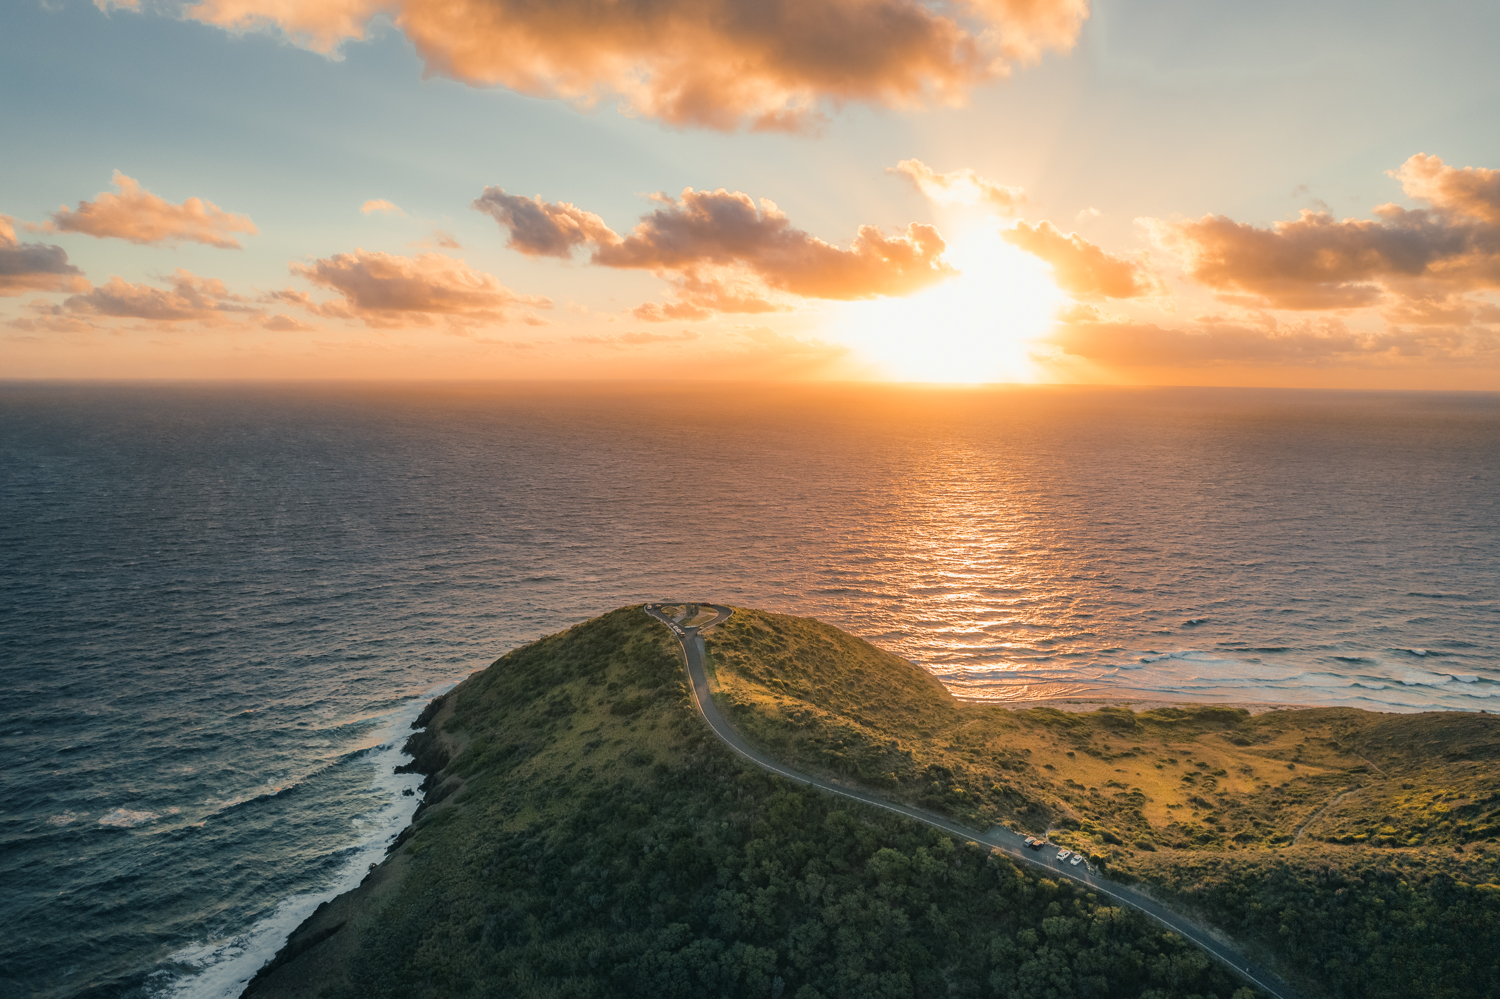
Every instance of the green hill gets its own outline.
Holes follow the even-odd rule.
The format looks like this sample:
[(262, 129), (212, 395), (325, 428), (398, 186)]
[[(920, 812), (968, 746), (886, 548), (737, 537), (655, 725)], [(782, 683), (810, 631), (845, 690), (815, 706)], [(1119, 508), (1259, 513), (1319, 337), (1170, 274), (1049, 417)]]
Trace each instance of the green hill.
[(447, 694), (414, 747), (433, 773), (428, 803), (401, 844), (361, 887), (327, 905), (295, 933), (275, 965), (250, 985), (248, 997), (769, 997), (773, 999), (868, 999), (927, 996), (1044, 996), (1252, 999), (1203, 954), (1142, 919), (906, 819), (836, 800), (767, 775), (723, 749), (690, 706), (674, 638), (639, 609), (627, 607), (510, 653)]
[[(918, 996), (1248, 999), (1254, 995), (1195, 949), (1137, 916), (912, 821), (775, 779), (722, 748), (689, 703), (676, 639), (638, 608), (624, 608), (509, 653), (438, 701), (412, 745), (428, 791), (424, 808), (387, 860), (357, 889), (319, 910), (245, 994), (256, 997), (747, 996), (800, 999)], [(1345, 711), (1240, 712), (1225, 708), (1076, 714), (959, 703), (925, 671), (819, 622), (740, 609), (707, 637), (717, 701), (744, 734), (787, 762), (945, 812), (980, 829), (1000, 820), (1062, 839), (1104, 859), (1118, 878), (1141, 879), (1255, 947), (1300, 983), (1308, 997), (1500, 995), (1500, 890), (1494, 889), (1493, 803), (1482, 764), (1497, 735), (1491, 719), (1457, 715), (1391, 716)]]
[(929, 675), (897, 657), (816, 621), (741, 609), (707, 638), (716, 703), (748, 739), (807, 772), (879, 789), (890, 798), (938, 810), (982, 830), (995, 822), (1039, 834), (1092, 855), (1122, 880), (1144, 879), (1182, 909), (1199, 913), (1314, 996), (1500, 996), (1500, 774), (1500, 717), (1446, 712), (1396, 715), (1346, 709), (1284, 710), (1258, 714), (1217, 706), (1134, 712), (1114, 707), (1082, 714), (959, 702)]

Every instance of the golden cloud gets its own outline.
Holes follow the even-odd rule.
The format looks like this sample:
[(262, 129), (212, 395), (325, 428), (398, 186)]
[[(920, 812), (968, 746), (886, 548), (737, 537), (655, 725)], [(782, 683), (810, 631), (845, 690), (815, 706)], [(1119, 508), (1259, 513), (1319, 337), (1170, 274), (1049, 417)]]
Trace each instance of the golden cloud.
[(1500, 170), (1469, 167), (1463, 168), (1448, 167), (1439, 157), (1419, 153), (1411, 157), (1398, 169), (1387, 174), (1402, 181), (1403, 189), (1408, 196), (1429, 203), (1437, 210), (1454, 215), (1473, 217), (1492, 223), (1500, 223)]
[(1222, 293), (1247, 295), (1258, 304), (1293, 310), (1357, 309), (1391, 297), (1402, 298), (1401, 285), (1413, 282), (1441, 286), (1448, 292), (1500, 288), (1500, 171), (1448, 167), (1437, 157), (1418, 153), (1393, 172), (1411, 197), (1429, 203), (1430, 208), (1410, 210), (1391, 204), (1376, 207), (1374, 219), (1336, 219), (1327, 212), (1304, 210), (1296, 220), (1279, 221), (1265, 229), (1217, 215), (1176, 223), (1148, 220), (1160, 243), (1183, 254), (1191, 278)]
[(407, 214), (398, 206), (386, 199), (370, 199), (363, 203), (360, 210), (362, 214), (368, 215), (374, 213), (403, 215)]
[(273, 293), (272, 300), (298, 305), (325, 317), (359, 319), (372, 326), (428, 325), (441, 317), (458, 324), (495, 324), (507, 322), (514, 308), (551, 308), (550, 299), (519, 294), (503, 286), (493, 275), (472, 270), (461, 260), (434, 252), (411, 257), (361, 250), (291, 265), (292, 272), (317, 286), (337, 292), (342, 299), (328, 303), (315, 303), (304, 293), (289, 291)]
[(818, 123), (825, 107), (851, 102), (906, 106), (931, 98), (956, 102), (972, 85), (1005, 74), (1014, 62), (1034, 60), (1044, 51), (1070, 49), (1089, 11), (1085, 0), (976, 0), (956, 6), (912, 0), (669, 0), (645, 4), (510, 0), (201, 0), (185, 9), (188, 17), (234, 31), (278, 29), (299, 45), (330, 55), (346, 40), (364, 38), (373, 17), (387, 15), (415, 46), (429, 74), (587, 105), (612, 96), (627, 113), (656, 118), (675, 126), (721, 129), (802, 130)]
[(1148, 269), (1141, 264), (1109, 254), (1076, 233), (1064, 234), (1049, 222), (1043, 221), (1032, 226), (1022, 221), (1000, 234), (1006, 241), (1040, 258), (1052, 266), (1055, 281), (1062, 290), (1083, 298), (1130, 298), (1143, 296), (1158, 290), (1158, 285)]
[(1212, 321), (1185, 328), (1165, 328), (1152, 323), (1087, 321), (1061, 324), (1047, 342), (1068, 354), (1110, 367), (1156, 367), (1199, 368), (1228, 366), (1277, 367), (1369, 366), (1406, 363), (1419, 359), (1436, 363), (1500, 362), (1500, 335), (1486, 328), (1434, 328), (1412, 331), (1395, 328), (1379, 333), (1352, 331), (1334, 316), (1293, 323), (1238, 324), (1212, 317)]
[(571, 337), (572, 342), (606, 346), (616, 349), (625, 349), (630, 347), (651, 345), (661, 343), (680, 343), (701, 340), (701, 334), (690, 330), (685, 330), (675, 334), (634, 331), (616, 335), (583, 335)]
[(487, 187), (470, 206), (493, 217), (509, 234), (507, 246), (529, 256), (549, 256), (568, 258), (577, 247), (589, 244), (607, 244), (619, 242), (619, 238), (599, 216), (581, 209), (570, 203), (551, 203), (543, 201), (539, 196), (529, 199), (507, 193), (500, 187)]
[(10, 297), (29, 292), (76, 292), (89, 290), (89, 283), (78, 268), (69, 262), (66, 252), (59, 246), (37, 243), (19, 243), (16, 237), (14, 226), (15, 218), (0, 214), (0, 297)]
[(902, 235), (888, 236), (875, 226), (861, 226), (847, 250), (826, 242), (792, 226), (788, 218), (768, 199), (757, 203), (743, 192), (684, 190), (680, 197), (654, 196), (661, 206), (647, 215), (623, 238), (597, 216), (567, 203), (550, 203), (508, 195), (498, 188), (488, 188), (473, 206), (492, 215), (509, 233), (508, 245), (534, 255), (570, 256), (576, 247), (592, 246), (591, 263), (604, 267), (651, 270), (676, 286), (677, 303), (641, 306), (633, 313), (642, 320), (702, 319), (713, 313), (759, 313), (785, 308), (768, 297), (775, 292), (805, 298), (846, 300), (908, 294), (957, 273), (942, 259), (945, 243), (935, 227), (912, 223)]
[(118, 238), (141, 244), (190, 241), (222, 248), (239, 248), (240, 244), (230, 233), (257, 234), (257, 229), (248, 217), (228, 212), (195, 196), (175, 205), (143, 189), (138, 182), (116, 170), (112, 180), (119, 193), (101, 192), (93, 202), (80, 201), (76, 212), (63, 207), (51, 214), (49, 227), (58, 231), (83, 233), (99, 238)]
[(980, 176), (972, 169), (965, 168), (944, 173), (938, 173), (916, 158), (901, 161), (886, 172), (906, 177), (927, 199), (939, 203), (986, 204), (1002, 215), (1011, 216), (1028, 200), (1024, 188), (1003, 186)]
[(221, 280), (199, 277), (183, 269), (177, 269), (165, 289), (126, 281), (114, 275), (110, 281), (85, 293), (68, 297), (61, 309), (70, 313), (106, 317), (136, 319), (165, 323), (192, 321), (215, 323), (246, 314), (257, 314), (260, 310), (240, 296), (231, 294)]
[(690, 275), (704, 266), (735, 266), (744, 268), (772, 289), (803, 297), (848, 300), (910, 293), (957, 273), (940, 258), (947, 245), (934, 227), (913, 222), (901, 236), (888, 237), (877, 226), (861, 226), (848, 249), (842, 249), (795, 228), (773, 202), (762, 198), (758, 206), (747, 194), (719, 189), (712, 192), (686, 189), (678, 200), (660, 196), (662, 207), (645, 216), (623, 240), (598, 246), (592, 262), (609, 267), (646, 269)]

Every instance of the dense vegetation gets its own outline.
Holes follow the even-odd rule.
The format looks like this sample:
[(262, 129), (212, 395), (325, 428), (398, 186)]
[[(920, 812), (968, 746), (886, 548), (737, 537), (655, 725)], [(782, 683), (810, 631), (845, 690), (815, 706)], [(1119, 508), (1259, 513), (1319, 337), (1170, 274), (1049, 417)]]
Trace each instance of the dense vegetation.
[(1465, 999), (1500, 995), (1500, 884), (1473, 882), (1473, 877), (1494, 877), (1493, 865), (1475, 865), (1442, 852), (1396, 851), (1308, 851), (1286, 855), (1275, 852), (1154, 856), (1142, 866), (1149, 877), (1187, 909), (1191, 907), (1240, 940), (1258, 942), (1288, 971), (1312, 985), (1310, 993), (1345, 999)]
[(1200, 952), (1141, 918), (915, 823), (791, 785), (738, 760), (720, 746), (690, 707), (676, 646), (665, 629), (634, 608), (621, 610), (509, 654), (450, 693), (432, 719), (437, 738), (417, 741), (432, 776), (427, 802), (411, 833), (361, 888), (321, 911), (293, 937), (278, 966), (246, 994), (346, 997), (760, 997), (798, 999), (958, 996), (1052, 999), (1092, 997), (1252, 999), (1253, 995)]
[(1053, 839), (1096, 855), (1122, 880), (1144, 879), (1185, 909), (1197, 911), (1300, 984), (1308, 995), (1389, 999), (1413, 996), (1475, 997), (1500, 995), (1500, 852), (1500, 792), (1491, 761), (1500, 757), (1500, 718), (1459, 714), (1387, 715), (1343, 709), (1277, 711), (1256, 715), (1223, 706), (1134, 712), (1118, 708), (1080, 713), (959, 703), (922, 671), (866, 643), (811, 620), (739, 610), (708, 640), (717, 700), (741, 731), (773, 753), (809, 771), (880, 789), (889, 796), (939, 810), (982, 829), (995, 821), (1052, 835)]

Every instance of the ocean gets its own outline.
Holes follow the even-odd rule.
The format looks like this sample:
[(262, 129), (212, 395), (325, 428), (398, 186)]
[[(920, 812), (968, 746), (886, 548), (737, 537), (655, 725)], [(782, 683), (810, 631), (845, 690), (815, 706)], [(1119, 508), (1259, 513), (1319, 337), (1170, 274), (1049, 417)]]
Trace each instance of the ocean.
[(652, 600), (710, 600), (820, 617), (933, 670), (958, 696), (1012, 701), (1053, 697), (1349, 706), (1388, 711), (1500, 709), (1500, 395), (1486, 394), (1035, 388), (945, 390), (862, 386), (630, 386), (0, 385), (0, 827), (0, 982), (7, 997), (230, 997), (319, 901), (356, 883), (414, 810), (416, 777), (393, 774), (410, 721), (429, 698), (513, 647), (621, 605)]

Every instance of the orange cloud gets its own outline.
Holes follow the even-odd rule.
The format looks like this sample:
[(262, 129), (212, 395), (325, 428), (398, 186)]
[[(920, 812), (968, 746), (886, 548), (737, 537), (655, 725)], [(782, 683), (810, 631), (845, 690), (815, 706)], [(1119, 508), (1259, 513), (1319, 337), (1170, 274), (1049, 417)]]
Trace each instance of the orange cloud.
[(551, 308), (550, 299), (521, 295), (501, 285), (493, 275), (472, 270), (462, 261), (435, 252), (409, 257), (360, 250), (290, 266), (292, 272), (317, 286), (337, 292), (343, 300), (329, 303), (315, 303), (303, 293), (292, 291), (274, 293), (272, 299), (300, 305), (316, 314), (336, 318), (357, 318), (372, 326), (429, 325), (440, 316), (456, 324), (495, 324), (507, 322), (514, 307)]
[(480, 197), (470, 206), (493, 217), (509, 234), (507, 246), (529, 256), (569, 257), (576, 248), (590, 243), (607, 244), (620, 241), (599, 216), (568, 203), (548, 203), (537, 197), (531, 199), (509, 194), (499, 187), (486, 187)]
[(69, 297), (60, 308), (70, 313), (117, 318), (127, 318), (169, 323), (186, 321), (221, 322), (237, 314), (255, 314), (261, 311), (240, 296), (229, 293), (223, 282), (217, 279), (202, 278), (179, 268), (173, 275), (168, 288), (163, 289), (144, 284), (134, 284), (114, 275), (105, 285), (94, 288), (86, 293)]
[(1043, 221), (1032, 226), (1020, 221), (1014, 228), (1000, 232), (1006, 241), (1040, 258), (1052, 266), (1056, 283), (1063, 290), (1083, 298), (1130, 298), (1142, 296), (1157, 290), (1157, 284), (1147, 269), (1138, 263), (1108, 254), (1076, 233), (1064, 234), (1049, 222)]
[(1410, 197), (1430, 203), (1437, 210), (1459, 216), (1467, 216), (1500, 224), (1500, 170), (1467, 167), (1462, 169), (1446, 166), (1439, 157), (1419, 153), (1411, 157), (1398, 169), (1387, 174), (1402, 181), (1404, 191)]
[(786, 307), (768, 297), (775, 292), (805, 298), (847, 300), (908, 294), (957, 273), (941, 258), (946, 245), (935, 227), (912, 223), (901, 236), (887, 236), (876, 226), (861, 226), (848, 249), (839, 248), (792, 226), (775, 204), (763, 198), (758, 204), (742, 192), (685, 190), (679, 198), (655, 195), (661, 207), (643, 217), (626, 237), (613, 232), (598, 216), (566, 203), (551, 203), (504, 194), (499, 188), (489, 188), (473, 206), (493, 216), (509, 233), (508, 245), (532, 255), (570, 256), (577, 247), (592, 246), (591, 263), (610, 268), (651, 270), (676, 286), (677, 303), (639, 306), (632, 314), (645, 321), (700, 320), (714, 313), (761, 313)]
[(1013, 215), (1021, 204), (1028, 200), (1023, 188), (1003, 186), (979, 176), (973, 169), (965, 168), (939, 174), (918, 159), (908, 159), (899, 162), (896, 167), (888, 168), (887, 172), (905, 177), (928, 199), (938, 203), (987, 204), (1003, 215)]
[(316, 330), (316, 326), (283, 314), (277, 314), (262, 322), (261, 326), (268, 330), (279, 332), (310, 332)]
[(803, 297), (845, 300), (908, 294), (957, 273), (940, 258), (947, 245), (934, 227), (912, 222), (901, 236), (887, 236), (876, 226), (861, 226), (848, 249), (842, 249), (795, 228), (773, 202), (762, 198), (758, 206), (747, 194), (720, 189), (712, 192), (685, 189), (680, 199), (660, 198), (664, 205), (643, 218), (625, 239), (597, 246), (592, 262), (608, 267), (648, 269), (691, 277), (702, 267), (741, 267), (772, 289)]
[(1243, 293), (1271, 307), (1302, 310), (1349, 309), (1370, 306), (1391, 295), (1400, 296), (1400, 284), (1416, 280), (1458, 291), (1500, 288), (1500, 171), (1446, 167), (1438, 157), (1417, 154), (1393, 173), (1412, 197), (1428, 202), (1431, 208), (1408, 210), (1395, 205), (1378, 206), (1375, 219), (1334, 219), (1330, 213), (1304, 210), (1298, 219), (1277, 222), (1265, 229), (1215, 215), (1173, 224), (1149, 219), (1160, 243), (1184, 254), (1190, 278), (1226, 293)]
[(407, 214), (398, 206), (386, 199), (370, 199), (363, 203), (360, 210), (363, 214), (370, 214), (375, 213), (403, 215)]
[(141, 244), (190, 241), (222, 248), (239, 248), (240, 244), (230, 233), (257, 234), (257, 229), (248, 217), (228, 212), (195, 196), (175, 205), (143, 189), (138, 182), (116, 170), (112, 181), (120, 193), (103, 192), (92, 202), (80, 201), (76, 212), (63, 207), (51, 215), (50, 227), (58, 231), (83, 233), (99, 238), (118, 238)]
[(0, 214), (0, 297), (10, 297), (29, 292), (87, 291), (89, 284), (77, 267), (69, 263), (66, 252), (59, 246), (36, 243), (19, 243), (16, 237), (14, 227), (15, 218)]
[[(634, 307), (630, 311), (631, 315), (637, 319), (646, 322), (695, 321), (711, 318), (716, 314), (714, 309), (684, 301), (666, 303), (647, 303)], [(766, 309), (742, 309), (730, 311), (774, 311), (775, 306), (765, 302)]]
[(1500, 362), (1500, 335), (1486, 329), (1429, 329), (1414, 332), (1396, 329), (1377, 334), (1350, 330), (1334, 317), (1292, 324), (1271, 323), (1258, 327), (1216, 320), (1189, 328), (1165, 328), (1150, 323), (1090, 321), (1060, 325), (1048, 341), (1065, 353), (1109, 367), (1148, 367), (1197, 368), (1231, 366), (1366, 366), (1407, 362), (1416, 359), (1445, 363)]
[(1003, 49), (1009, 57), (1023, 61), (1035, 60), (1046, 50), (1065, 51), (1071, 47), (1089, 13), (1088, 0), (968, 0), (970, 6), (992, 23), (1000, 26)]
[(590, 335), (576, 336), (569, 338), (574, 342), (608, 346), (618, 349), (662, 343), (679, 343), (701, 340), (701, 334), (688, 330), (675, 334), (638, 331), (615, 335)]
[(1013, 62), (1036, 59), (1043, 51), (1070, 49), (1089, 10), (1084, 0), (974, 0), (958, 7), (914, 0), (803, 0), (797, 3), (766, 3), (761, 0), (664, 0), (647, 4), (509, 0), (201, 0), (185, 9), (188, 17), (235, 31), (277, 28), (298, 44), (331, 55), (344, 40), (364, 38), (373, 17), (386, 14), (417, 48), (429, 74), (447, 76), (475, 86), (501, 86), (529, 95), (569, 100), (585, 106), (613, 96), (625, 111), (686, 128), (800, 130), (820, 122), (823, 107), (857, 101), (881, 105), (910, 105), (931, 97), (954, 102), (972, 85), (1005, 74)]

